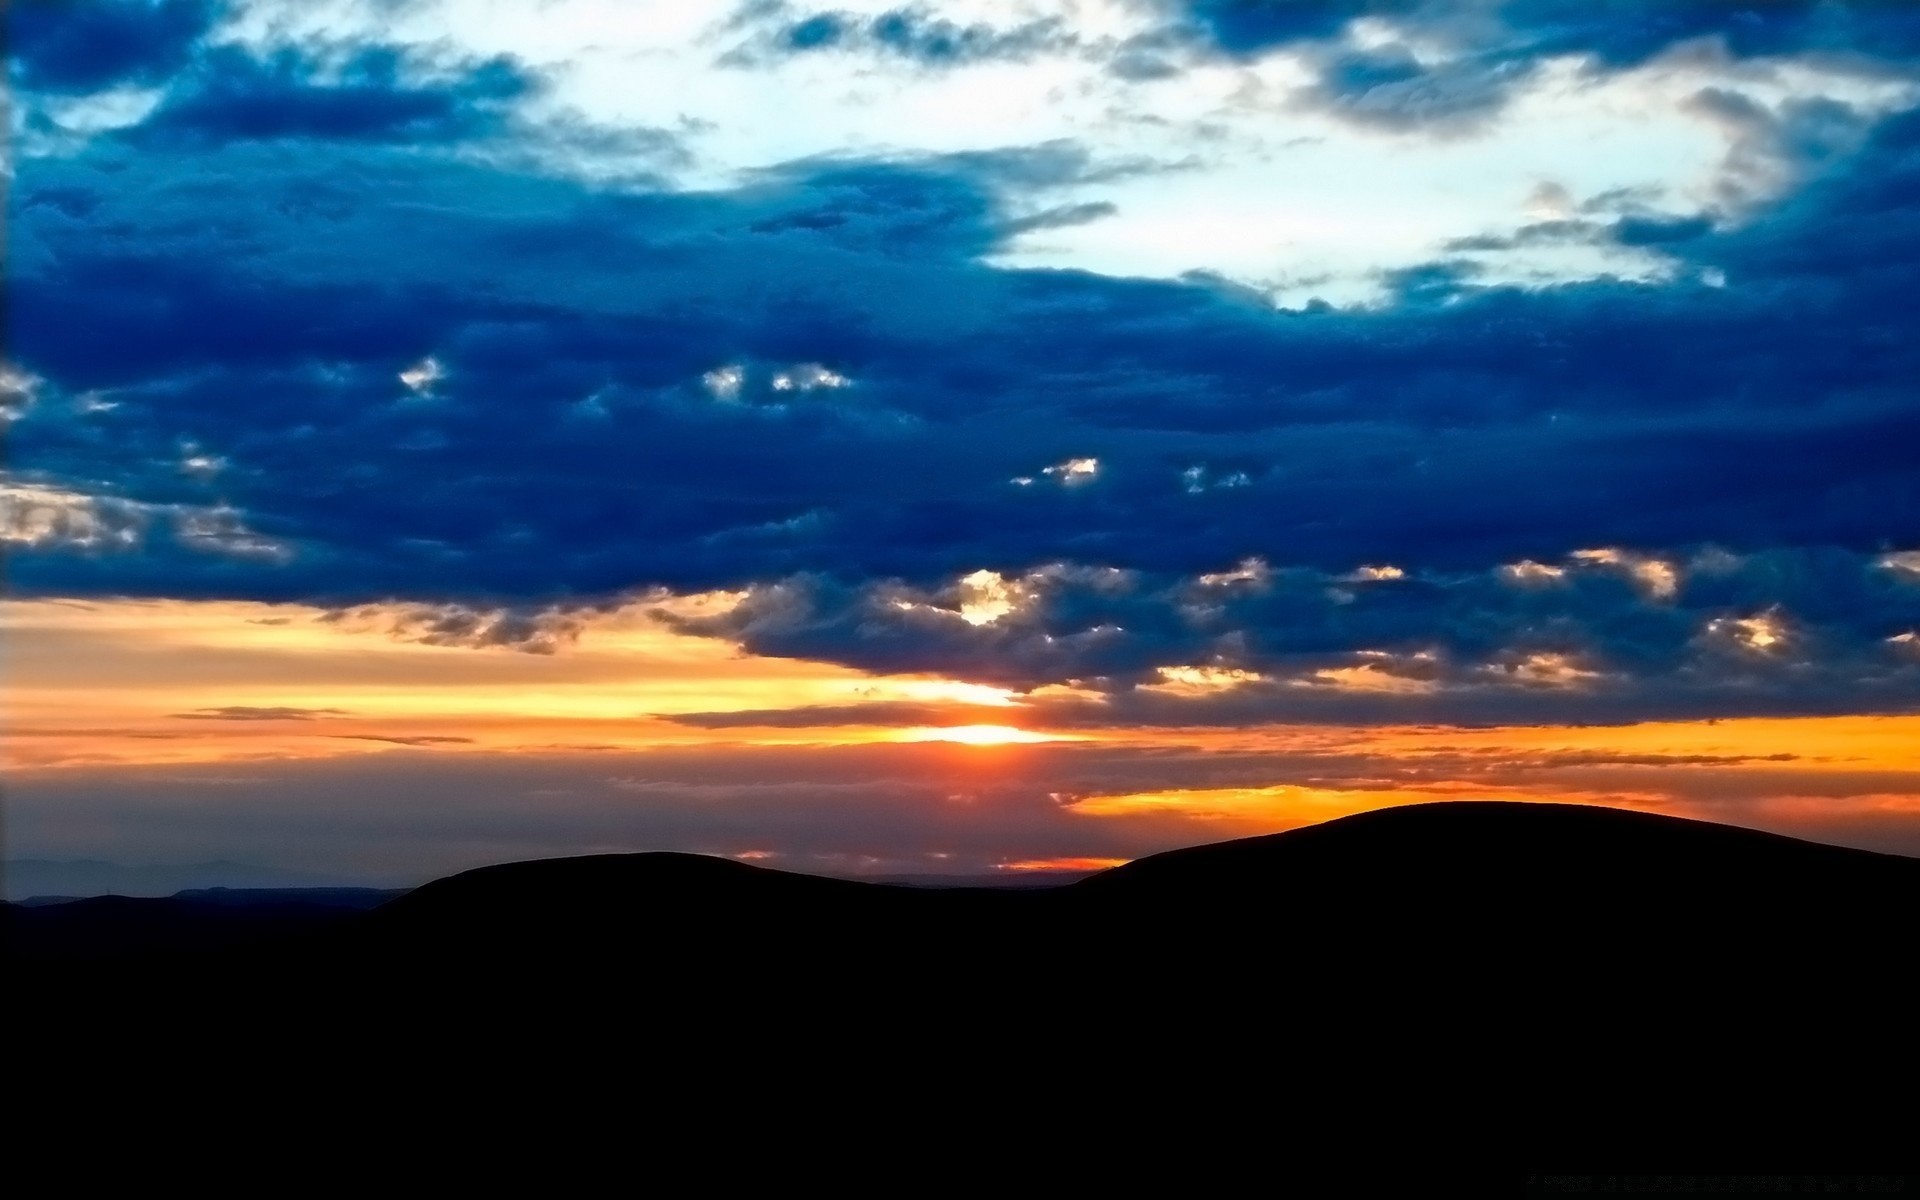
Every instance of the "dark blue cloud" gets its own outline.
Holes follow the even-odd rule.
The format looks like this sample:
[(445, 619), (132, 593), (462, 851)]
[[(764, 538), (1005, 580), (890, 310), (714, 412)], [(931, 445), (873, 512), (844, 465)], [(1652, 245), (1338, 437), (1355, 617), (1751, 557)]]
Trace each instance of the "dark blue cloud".
[[(124, 136), (149, 143), (287, 140), (345, 140), (426, 144), (491, 137), (503, 131), (517, 103), (538, 90), (540, 81), (511, 59), (437, 62), (391, 47), (367, 44), (335, 55), (287, 48), (262, 58), (234, 45), (207, 45), (205, 38), (226, 6), (180, 0), (91, 0), (87, 3), (29, 3), (9, 11), (11, 80), (24, 91), (26, 130), (45, 133), (56, 129), (40, 100), (130, 83), (166, 88), (158, 107)], [(578, 138), (580, 131), (558, 127), (549, 131)]]
[[(1187, 0), (1164, 27), (1135, 39), (1114, 59), (1113, 69), (1123, 77), (1153, 79), (1178, 71), (1179, 47), (1206, 57), (1251, 58), (1282, 48), (1302, 53), (1318, 77), (1297, 96), (1298, 102), (1360, 125), (1397, 131), (1468, 132), (1493, 118), (1541, 59), (1584, 56), (1602, 71), (1632, 68), (1681, 43), (1712, 37), (1735, 58), (1807, 54), (1843, 58), (1878, 73), (1913, 74), (1920, 51), (1920, 7), (1869, 0), (1769, 0), (1765, 3), (1674, 3), (1669, 0), (1492, 0), (1465, 4), (1420, 0)], [(1379, 21), (1405, 42), (1373, 40), (1360, 47), (1350, 38), (1352, 23), (1363, 18)], [(1418, 57), (1409, 45), (1423, 43)]]
[(1713, 225), (1712, 219), (1702, 216), (1665, 218), (1629, 216), (1622, 219), (1613, 230), (1613, 235), (1619, 244), (1630, 246), (1657, 246), (1689, 241), (1711, 232)]
[(1704, 37), (1718, 37), (1736, 57), (1754, 57), (1812, 51), (1864, 53), (1888, 57), (1920, 52), (1920, 15), (1909, 5), (1868, 0), (1756, 0), (1702, 3), (1668, 3), (1663, 0), (1613, 0), (1604, 4), (1573, 0), (1510, 0), (1500, 7), (1503, 18), (1529, 40), (1532, 53), (1587, 53), (1612, 66), (1629, 66), (1647, 60), (1676, 43)]
[(187, 66), (196, 46), (226, 7), (211, 0), (22, 0), (7, 6), (5, 17), (6, 45), (11, 85), (28, 90), (64, 94), (87, 93), (118, 85), (155, 85)]
[[(122, 408), (74, 421), (34, 418), (17, 431), (25, 449), (74, 440), (73, 470), (94, 427), (150, 440), (158, 469), (141, 494), (179, 501), (213, 486), (177, 475), (175, 442), (195, 437), (234, 462), (224, 495), (268, 520), (310, 451), (293, 430), (372, 472), (425, 468), (459, 491), (495, 479), (477, 503), (423, 507), (421, 536), (465, 538), (504, 525), (516, 502), (558, 552), (606, 534), (568, 523), (534, 451), (568, 462), (574, 489), (644, 469), (653, 493), (641, 519), (662, 543), (617, 555), (589, 590), (668, 570), (690, 585), (759, 573), (758, 559), (808, 566), (807, 543), (754, 545), (751, 530), (819, 511), (853, 570), (926, 578), (950, 569), (1055, 558), (1074, 545), (1134, 566), (1201, 571), (1250, 553), (1323, 563), (1407, 557), (1461, 565), (1563, 550), (1566, 524), (1586, 512), (1583, 538), (1644, 544), (1722, 539), (1753, 545), (1784, 534), (1866, 544), (1894, 535), (1908, 477), (1875, 449), (1903, 432), (1911, 410), (1873, 392), (1904, 369), (1901, 309), (1866, 306), (1821, 318), (1805, 280), (1757, 277), (1722, 238), (1685, 242), (1738, 277), (1738, 287), (1589, 285), (1539, 293), (1450, 291), (1457, 303), (1382, 314), (1274, 314), (1198, 288), (1058, 273), (988, 272), (973, 264), (998, 238), (992, 204), (963, 177), (891, 167), (828, 167), (725, 196), (594, 197), (568, 184), (378, 157), (336, 159), (322, 181), (265, 152), (176, 161), (132, 190), (142, 159), (53, 168), (18, 189), (27, 206), (41, 184), (100, 198), (86, 223), (35, 205), (16, 236), (15, 343), (26, 362), (74, 390), (133, 385)], [(186, 232), (211, 179), (247, 178), (259, 203)], [(816, 361), (856, 380), (855, 388), (785, 395), (770, 384), (783, 366)], [(1081, 454), (1104, 463), (1090, 485), (1014, 487), (1006, 481)], [(448, 365), (438, 401), (409, 398), (396, 373), (431, 352)], [(739, 403), (716, 403), (698, 377), (736, 360), (749, 366)], [(1187, 496), (1180, 473), (1193, 466), (1248, 475), (1246, 486)], [(317, 520), (351, 547), (350, 509), (285, 514), (289, 531)], [(1832, 452), (1775, 462), (1769, 447), (1811, 444)], [(276, 396), (274, 404), (236, 405), (249, 386)], [(518, 575), (504, 562), (463, 569)], [(343, 486), (331, 465), (316, 486)]]
[(857, 28), (856, 20), (840, 13), (820, 13), (796, 21), (785, 28), (780, 37), (783, 47), (790, 52), (801, 52), (838, 46), (847, 41)]
[(1452, 40), (1527, 58), (1569, 54), (1590, 55), (1612, 68), (1636, 65), (1681, 42), (1717, 36), (1736, 57), (1752, 57), (1809, 51), (1865, 53), (1880, 56), (1910, 55), (1920, 49), (1920, 15), (1909, 5), (1868, 0), (1711, 0), (1677, 3), (1667, 0), (1483, 0), (1477, 3), (1440, 3), (1435, 0), (1189, 0), (1180, 7), (1180, 22), (1220, 52), (1243, 57), (1281, 46), (1337, 39), (1357, 19), (1374, 18)]
[(140, 125), (133, 136), (151, 140), (232, 141), (300, 139), (427, 143), (485, 137), (502, 129), (512, 104), (534, 89), (534, 80), (508, 58), (463, 65), (453, 77), (422, 82), (406, 78), (411, 65), (395, 50), (375, 47), (361, 50), (333, 69), (300, 54), (285, 50), (264, 61), (234, 48), (206, 51), (189, 79), (180, 83), (160, 108)]
[[(356, 77), (384, 99), (239, 117), (240, 107), (162, 108), (146, 128), (23, 165), (10, 198), (9, 353), (43, 381), (10, 434), (22, 527), (51, 531), (12, 556), (12, 586), (23, 593), (224, 596), (412, 605), (400, 634), (459, 644), (564, 647), (568, 606), (610, 604), (648, 588), (760, 587), (726, 632), (758, 650), (1031, 684), (1090, 678), (1144, 714), (1184, 702), (1137, 689), (1163, 666), (1218, 661), (1282, 679), (1353, 667), (1366, 649), (1435, 677), (1433, 712), (1500, 712), (1530, 690), (1515, 654), (1556, 654), (1624, 684), (1583, 711), (1732, 711), (1911, 702), (1915, 682), (1893, 637), (1916, 622), (1913, 584), (1878, 559), (1920, 539), (1920, 409), (1910, 399), (1920, 355), (1910, 298), (1920, 278), (1920, 116), (1889, 120), (1852, 158), (1812, 155), (1795, 198), (1734, 226), (1591, 214), (1539, 235), (1658, 247), (1677, 264), (1672, 282), (1491, 289), (1457, 264), (1406, 273), (1380, 310), (1280, 312), (1225, 286), (990, 268), (982, 261), (1035, 219), (1002, 200), (1109, 170), (1068, 146), (913, 161), (795, 163), (724, 191), (614, 190), (431, 150), (462, 126), (439, 101), (391, 105), (427, 76), (367, 59)], [(1747, 566), (1689, 574), (1685, 592), (1655, 600), (1597, 568), (1551, 593), (1511, 588), (1493, 566), (1613, 545), (1686, 561), (1717, 545)], [(1029, 618), (977, 627), (914, 606), (952, 601), (955, 577), (980, 568), (1055, 580)], [(1817, 660), (1747, 652), (1702, 630), (1779, 606)], [(1259, 556), (1287, 585), (1195, 607), (1194, 579)], [(1272, 684), (1264, 712), (1355, 712), (1387, 702), (1307, 684)], [(1387, 587), (1340, 582), (1363, 563), (1398, 565), (1410, 578)], [(232, 62), (237, 90), (308, 77)], [(513, 94), (514, 77), (474, 84), (463, 105)]]

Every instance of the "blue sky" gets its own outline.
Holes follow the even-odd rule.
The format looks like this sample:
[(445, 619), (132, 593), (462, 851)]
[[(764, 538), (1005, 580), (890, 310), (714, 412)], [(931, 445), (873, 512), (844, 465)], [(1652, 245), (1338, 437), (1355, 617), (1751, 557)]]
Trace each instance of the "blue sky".
[[(102, 0), (9, 9), (11, 116), (3, 513), (11, 590), (31, 600), (278, 604), (439, 646), (564, 655), (606, 614), (642, 607), (667, 628), (758, 656), (968, 682), (1020, 695), (1055, 727), (1249, 728), (1284, 722), (1554, 724), (1911, 714), (1920, 698), (1920, 338), (1920, 11), (1899, 4), (1076, 0), (908, 5), (436, 0)], [(870, 722), (877, 714), (786, 702), (675, 715), (701, 728)]]

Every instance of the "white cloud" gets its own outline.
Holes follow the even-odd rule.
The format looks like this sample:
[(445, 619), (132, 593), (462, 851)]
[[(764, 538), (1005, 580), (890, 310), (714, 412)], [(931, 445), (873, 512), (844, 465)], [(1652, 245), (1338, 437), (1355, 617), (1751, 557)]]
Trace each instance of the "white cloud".
[(136, 545), (149, 518), (148, 507), (53, 487), (0, 481), (0, 542), (21, 548), (124, 549)]
[(32, 374), (4, 361), (0, 361), (0, 427), (25, 415), (35, 405), (39, 388), (44, 381)]
[(1774, 652), (1790, 639), (1791, 632), (1786, 622), (1777, 610), (1768, 611), (1744, 617), (1728, 617), (1711, 619), (1706, 626), (1706, 633), (1709, 637), (1723, 640), (1748, 651), (1763, 653)]
[(1400, 580), (1406, 578), (1407, 572), (1402, 568), (1389, 564), (1363, 565), (1342, 578), (1346, 582), (1375, 582)]
[(1242, 669), (1209, 665), (1183, 665), (1157, 668), (1158, 682), (1141, 686), (1141, 690), (1154, 693), (1189, 697), (1210, 695), (1255, 683), (1270, 682), (1270, 677), (1257, 672)]
[(428, 356), (399, 373), (398, 378), (404, 385), (417, 394), (424, 396), (430, 394), (435, 384), (445, 377), (445, 372), (441, 363), (434, 356)]
[(1092, 481), (1098, 474), (1100, 467), (1098, 459), (1088, 457), (1077, 457), (1043, 468), (1042, 474), (1053, 478), (1064, 485), (1072, 486)]
[(261, 535), (248, 527), (243, 514), (229, 506), (221, 505), (210, 508), (183, 511), (179, 514), (176, 528), (179, 541), (192, 549), (231, 556), (285, 562), (293, 558), (292, 549), (284, 543)]
[(1515, 586), (1537, 586), (1554, 584), (1564, 580), (1567, 573), (1565, 568), (1530, 560), (1522, 560), (1515, 563), (1501, 565), (1496, 572), (1503, 581)]
[(702, 384), (715, 399), (726, 401), (737, 399), (745, 380), (744, 368), (737, 365), (727, 365), (705, 373), (702, 377)]
[(21, 549), (91, 552), (128, 552), (138, 549), (154, 529), (170, 529), (179, 545), (202, 552), (283, 562), (292, 558), (291, 546), (253, 531), (240, 511), (226, 504), (207, 506), (153, 503), (0, 478), (0, 543)]
[(210, 479), (224, 471), (228, 465), (228, 460), (221, 456), (205, 453), (196, 445), (189, 443), (183, 447), (180, 467), (181, 473), (203, 480)]
[(1203, 587), (1212, 588), (1246, 584), (1262, 589), (1270, 583), (1273, 569), (1263, 560), (1258, 558), (1247, 558), (1230, 570), (1221, 572), (1203, 574), (1197, 577), (1197, 583)]
[(818, 389), (840, 389), (851, 385), (851, 379), (816, 363), (805, 363), (776, 374), (772, 380), (772, 387), (778, 391), (793, 391), (808, 392)]
[(1665, 560), (1614, 547), (1577, 550), (1568, 557), (1579, 563), (1622, 569), (1652, 597), (1663, 600), (1672, 599), (1677, 593), (1681, 578), (1678, 568)]
[(1878, 560), (1880, 566), (1920, 582), (1920, 549), (1888, 553)]

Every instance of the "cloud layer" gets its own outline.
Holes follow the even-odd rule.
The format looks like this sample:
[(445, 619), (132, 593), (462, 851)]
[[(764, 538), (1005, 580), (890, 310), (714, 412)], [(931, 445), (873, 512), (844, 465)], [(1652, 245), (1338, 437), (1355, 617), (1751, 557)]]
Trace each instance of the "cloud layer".
[[(665, 112), (618, 124), (569, 105), (585, 94), (565, 71), (462, 46), (335, 36), (297, 48), (234, 34), (261, 6), (122, 3), (20, 8), (11, 41), (24, 147), (9, 201), (10, 478), (0, 487), (13, 586), (27, 594), (292, 600), (388, 615), (421, 641), (565, 651), (583, 615), (640, 597), (739, 590), (738, 608), (685, 626), (768, 653), (1070, 693), (1041, 699), (1055, 719), (1195, 723), (1277, 720), (1603, 720), (1780, 712), (1910, 711), (1920, 699), (1920, 573), (1902, 563), (1920, 542), (1915, 292), (1920, 272), (1920, 120), (1887, 97), (1912, 84), (1917, 23), (1896, 5), (1783, 4), (1752, 17), (1726, 5), (1154, 5), (1106, 30), (1044, 14), (1010, 25), (965, 10), (748, 8), (694, 39), (718, 79), (868, 62), (908, 80), (1094, 63), (1104, 88), (1198, 87), (1205, 72), (1272, 72), (1320, 137), (1411, 138), (1409, 154), (1466, 154), (1522, 98), (1709, 71), (1663, 110), (1713, 134), (1712, 188), (1689, 205), (1639, 190), (1540, 180), (1525, 220), (1491, 208), (1410, 262), (1377, 268), (1373, 303), (1276, 308), (1259, 272), (1152, 278), (1018, 264), (1018, 248), (1137, 217), (1141, 195), (1223, 175), (1088, 135), (985, 148), (846, 146), (687, 184), (711, 140), (703, 120)], [(1851, 80), (1835, 94), (1794, 91), (1813, 77)]]

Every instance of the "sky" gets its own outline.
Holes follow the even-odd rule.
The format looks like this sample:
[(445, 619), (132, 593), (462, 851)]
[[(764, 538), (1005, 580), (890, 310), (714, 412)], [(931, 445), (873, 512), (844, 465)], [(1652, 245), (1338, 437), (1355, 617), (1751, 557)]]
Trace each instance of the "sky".
[(830, 873), (963, 874), (1091, 867), (1389, 805), (1469, 797), (1621, 805), (1920, 855), (1920, 6), (1831, 0), (1296, 0), (714, 0), (29, 0), (9, 6), (0, 634), (6, 856), (164, 864), (229, 859), (351, 882), (410, 883), (493, 861), (668, 848)]

